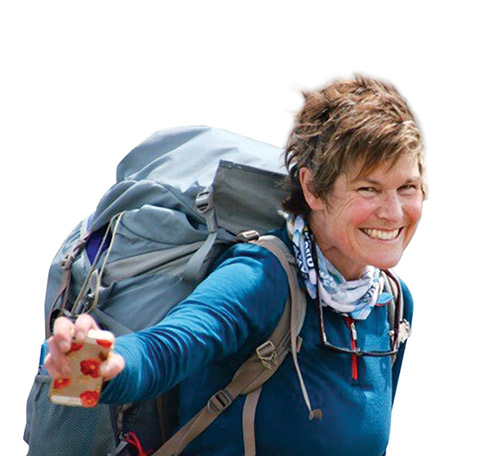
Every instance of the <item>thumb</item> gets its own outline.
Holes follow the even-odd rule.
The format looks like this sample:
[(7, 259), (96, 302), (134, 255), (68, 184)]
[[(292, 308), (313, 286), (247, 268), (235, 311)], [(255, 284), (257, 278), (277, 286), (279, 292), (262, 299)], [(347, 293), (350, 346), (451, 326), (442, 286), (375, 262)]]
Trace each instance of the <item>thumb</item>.
[(110, 380), (116, 376), (124, 369), (125, 365), (125, 360), (121, 355), (117, 353), (111, 352), (107, 360), (102, 363), (100, 367), (100, 374), (104, 377), (106, 381)]

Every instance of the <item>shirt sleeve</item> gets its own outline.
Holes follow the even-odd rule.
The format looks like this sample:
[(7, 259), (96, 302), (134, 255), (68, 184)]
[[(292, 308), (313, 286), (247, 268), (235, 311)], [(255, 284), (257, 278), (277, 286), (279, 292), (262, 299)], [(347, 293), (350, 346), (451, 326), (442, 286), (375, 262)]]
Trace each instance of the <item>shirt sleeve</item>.
[(288, 293), (288, 283), (286, 274), (276, 257), (264, 248), (249, 244), (238, 244), (230, 249), (221, 263), (185, 300), (180, 303), (158, 324), (148, 329), (116, 339), (115, 350), (125, 358), (126, 368), (107, 384), (101, 396), (101, 402), (118, 404), (140, 401), (155, 397), (169, 389), (197, 370), (237, 352), (247, 340), (258, 339), (258, 344), (274, 330), (283, 310)]

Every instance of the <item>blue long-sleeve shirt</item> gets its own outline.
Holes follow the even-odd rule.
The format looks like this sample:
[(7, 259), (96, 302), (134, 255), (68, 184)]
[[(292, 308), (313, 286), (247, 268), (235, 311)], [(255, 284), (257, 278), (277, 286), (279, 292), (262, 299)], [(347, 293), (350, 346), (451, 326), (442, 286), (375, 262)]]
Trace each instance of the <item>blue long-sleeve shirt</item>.
[[(180, 382), (179, 418), (181, 426), (204, 406), (214, 393), (228, 384), (236, 370), (254, 349), (268, 338), (280, 318), (288, 292), (287, 277), (278, 260), (268, 251), (255, 245), (240, 244), (229, 249), (213, 272), (159, 324), (149, 329), (116, 339), (116, 349), (126, 360), (126, 369), (108, 384), (102, 395), (102, 401), (108, 403), (132, 402), (154, 397)], [(313, 409), (322, 409), (323, 419), (310, 421), (291, 356), (287, 357), (277, 372), (263, 387), (255, 417), (256, 447), (258, 455), (326, 455), (379, 456), (384, 454), (388, 442), (392, 404), (404, 351), (403, 345), (392, 370), (389, 358), (358, 358), (358, 380), (352, 374), (352, 356), (329, 352), (321, 345), (315, 302), (309, 301), (304, 325), (300, 334), (304, 342), (298, 357)], [(243, 455), (242, 408), (245, 397), (240, 397), (185, 449), (184, 455)], [(387, 307), (376, 307), (366, 320), (357, 322), (358, 346), (365, 350), (389, 350), (389, 334)], [(327, 308), (324, 312), (325, 326), (329, 341), (337, 345), (350, 347), (350, 331), (343, 317)], [(411, 321), (413, 303), (407, 288), (402, 284), (405, 302), (405, 317)]]

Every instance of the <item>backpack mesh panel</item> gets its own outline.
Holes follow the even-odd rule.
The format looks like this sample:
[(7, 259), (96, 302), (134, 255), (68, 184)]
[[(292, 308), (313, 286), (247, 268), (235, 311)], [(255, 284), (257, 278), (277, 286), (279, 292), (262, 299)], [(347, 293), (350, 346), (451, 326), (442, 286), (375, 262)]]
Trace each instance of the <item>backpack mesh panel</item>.
[[(29, 445), (28, 456), (72, 456), (76, 455), (95, 456), (106, 455), (115, 448), (114, 438), (111, 425), (109, 406), (101, 405), (90, 409), (78, 407), (70, 407), (50, 404), (48, 396), (50, 377), (43, 375), (37, 375), (27, 403), (29, 419), (25, 434), (25, 439)], [(64, 443), (68, 441), (68, 446)]]

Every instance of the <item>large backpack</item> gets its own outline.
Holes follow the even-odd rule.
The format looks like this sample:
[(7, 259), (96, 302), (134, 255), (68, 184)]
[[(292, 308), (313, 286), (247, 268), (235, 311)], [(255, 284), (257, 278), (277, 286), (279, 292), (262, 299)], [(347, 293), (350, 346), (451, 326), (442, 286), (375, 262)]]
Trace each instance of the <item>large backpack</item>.
[[(119, 336), (151, 326), (162, 320), (171, 308), (187, 296), (205, 275), (218, 255), (234, 242), (248, 241), (282, 225), (283, 219), (279, 213), (285, 192), (282, 186), (281, 149), (224, 131), (207, 127), (187, 127), (158, 132), (130, 152), (117, 167), (117, 183), (106, 192), (93, 214), (78, 225), (63, 243), (50, 268), (45, 304), (45, 331), (47, 340), (56, 316), (89, 312), (101, 326)], [(117, 407), (99, 405), (93, 409), (72, 408), (51, 404), (48, 399), (49, 378), (42, 364), (47, 350), (44, 342), (38, 372), (28, 400), (25, 439), (29, 445), (29, 455), (135, 455), (147, 450), (156, 450), (171, 437), (176, 426), (176, 389), (151, 401)], [(240, 368), (231, 384), (212, 397), (206, 407), (155, 455), (177, 454), (240, 394), (248, 394), (244, 412), (246, 454), (254, 454), (253, 421), (261, 386), (275, 371), (292, 346), (296, 347), (296, 338), (302, 326), (305, 302), (297, 283), (294, 262), (283, 243), (269, 235), (257, 241), (279, 258), (289, 277), (290, 298), (283, 316), (274, 332)], [(86, 244), (96, 244), (94, 260), (87, 252)], [(297, 350), (291, 350), (295, 362)], [(296, 362), (300, 381), (301, 373)]]

